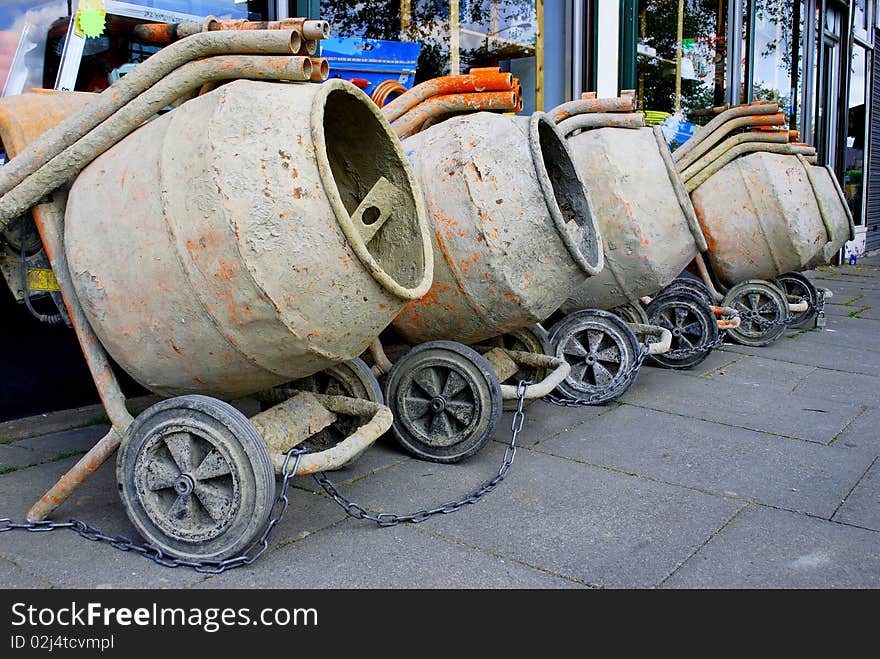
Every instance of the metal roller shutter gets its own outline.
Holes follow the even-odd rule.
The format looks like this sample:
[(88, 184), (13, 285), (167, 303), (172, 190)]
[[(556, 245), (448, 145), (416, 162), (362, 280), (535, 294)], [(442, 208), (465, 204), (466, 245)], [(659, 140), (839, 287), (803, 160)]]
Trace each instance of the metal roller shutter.
[[(880, 249), (880, 56), (874, 56), (873, 62), (870, 139), (868, 189), (866, 216), (867, 231), (866, 240), (866, 250), (873, 250)], [(880, 39), (880, 29), (875, 34), (876, 39)]]

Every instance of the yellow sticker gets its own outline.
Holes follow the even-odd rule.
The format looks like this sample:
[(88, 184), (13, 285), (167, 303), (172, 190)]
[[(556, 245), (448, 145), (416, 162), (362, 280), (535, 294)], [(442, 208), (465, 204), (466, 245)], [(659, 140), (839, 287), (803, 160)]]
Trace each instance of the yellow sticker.
[(76, 16), (76, 29), (87, 38), (96, 38), (103, 34), (106, 24), (106, 9), (105, 0), (81, 0)]
[(30, 291), (60, 291), (60, 287), (52, 269), (31, 269), (27, 271), (27, 286)]

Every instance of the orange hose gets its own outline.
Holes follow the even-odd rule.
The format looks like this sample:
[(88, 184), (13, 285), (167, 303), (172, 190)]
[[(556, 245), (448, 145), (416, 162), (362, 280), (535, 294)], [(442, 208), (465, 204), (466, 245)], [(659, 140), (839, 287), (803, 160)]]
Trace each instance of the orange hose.
[(395, 80), (388, 79), (381, 82), (376, 86), (371, 95), (371, 98), (376, 105), (381, 108), (387, 104), (389, 97), (393, 94), (404, 94), (407, 90), (404, 86)]
[(389, 121), (393, 122), (423, 102), (433, 97), (450, 94), (477, 92), (510, 91), (515, 88), (514, 77), (509, 73), (502, 73), (494, 69), (489, 71), (480, 70), (463, 75), (439, 77), (420, 83), (382, 108), (383, 113)]
[(314, 57), (310, 58), (312, 64), (312, 67), (310, 79), (311, 82), (324, 82), (329, 76), (329, 64), (327, 58), (319, 58)]
[(420, 104), (392, 123), (392, 129), (402, 139), (418, 132), (425, 122), (432, 118), (455, 113), (486, 111), (517, 111), (521, 106), (521, 100), (514, 91), (498, 91), (492, 92), (449, 94), (436, 96)]

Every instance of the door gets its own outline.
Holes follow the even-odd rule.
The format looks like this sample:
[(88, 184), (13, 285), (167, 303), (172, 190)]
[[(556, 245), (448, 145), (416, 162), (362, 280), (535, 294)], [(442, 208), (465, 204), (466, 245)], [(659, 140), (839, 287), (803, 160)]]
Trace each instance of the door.
[(820, 78), (817, 115), (817, 147), (820, 161), (831, 165), (836, 168), (839, 154), (839, 132), (840, 128), (839, 115), (841, 86), (840, 82), (842, 45), (840, 37), (843, 18), (840, 6), (832, 0), (825, 3), (825, 10), (822, 19), (820, 59)]

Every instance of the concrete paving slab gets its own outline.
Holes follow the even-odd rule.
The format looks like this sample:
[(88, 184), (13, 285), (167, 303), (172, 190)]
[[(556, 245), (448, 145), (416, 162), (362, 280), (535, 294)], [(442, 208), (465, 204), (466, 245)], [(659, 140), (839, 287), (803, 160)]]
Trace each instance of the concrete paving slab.
[(853, 306), (847, 305), (831, 305), (830, 303), (825, 307), (826, 317), (853, 318), (860, 314), (860, 306), (858, 305)]
[(880, 465), (875, 461), (834, 516), (832, 520), (880, 531)]
[(838, 372), (821, 369), (816, 369), (795, 383), (792, 394), (844, 403), (855, 403), (870, 406), (880, 406), (880, 377), (855, 373), (845, 375)]
[(709, 380), (723, 381), (729, 385), (734, 384), (738, 387), (748, 387), (758, 390), (777, 390), (785, 394), (791, 393), (793, 388), (818, 367), (785, 363), (755, 355), (743, 355), (740, 359), (705, 376)]
[[(559, 406), (543, 401), (536, 401), (525, 409), (525, 418), (519, 442), (520, 446), (529, 446), (537, 444), (561, 433), (568, 432), (585, 424), (591, 420), (614, 409), (618, 404), (612, 403), (606, 405), (579, 407), (569, 407)], [(510, 430), (513, 418), (513, 412), (503, 412), (495, 439), (504, 443), (509, 442)], [(638, 377), (633, 386), (638, 386)]]
[(830, 518), (873, 461), (872, 456), (730, 427), (627, 405), (597, 420), (586, 429), (569, 433), (544, 443), (535, 450), (551, 454), (706, 491), (722, 496), (729, 496)]
[(839, 435), (834, 441), (834, 445), (840, 448), (856, 449), (880, 455), (880, 408), (870, 408), (852, 421)]
[[(469, 545), (592, 585), (612, 587), (647, 587), (658, 583), (718, 529), (742, 504), (731, 500), (629, 476), (526, 450), (520, 450), (507, 480), (475, 506), (469, 506), (454, 514), (426, 521), (425, 528)], [(431, 465), (414, 462), (395, 467), (396, 477), (386, 480), (366, 479), (349, 488), (347, 495), (369, 502), (384, 502), (389, 508), (407, 509), (460, 496), (491, 475), (500, 460), (504, 448), (495, 443), (469, 461), (458, 465)]]
[(443, 538), (420, 527), (404, 526), (383, 529), (361, 522), (351, 520), (266, 555), (249, 570), (215, 576), (198, 583), (195, 588), (398, 588), (581, 588), (585, 586), (505, 558), (471, 548)]
[[(102, 405), (90, 405), (83, 407), (41, 414), (34, 416), (0, 422), (0, 443), (13, 441), (29, 437), (41, 436), (51, 433), (64, 431), (93, 424), (99, 419), (106, 419), (106, 414)], [(126, 402), (127, 408), (135, 414), (161, 399), (156, 396), (150, 395), (130, 398)]]
[(26, 447), (20, 447), (12, 445), (0, 444), (0, 474), (17, 469), (31, 466), (39, 463), (43, 461), (43, 456)]
[(633, 388), (622, 397), (623, 402), (647, 408), (794, 438), (823, 443), (828, 443), (853, 419), (862, 412), (861, 406), (826, 402), (820, 399), (781, 394), (776, 390), (749, 387), (710, 378), (693, 378), (673, 373), (643, 374), (647, 383), (653, 378), (662, 379), (658, 385), (650, 388)]
[(826, 319), (826, 329), (822, 331), (808, 331), (798, 336), (798, 341), (804, 343), (812, 343), (818, 350), (835, 351), (838, 347), (843, 347), (872, 352), (879, 352), (880, 348), (874, 344), (876, 336), (880, 336), (880, 321), (868, 319), (829, 315)]
[(665, 583), (664, 587), (692, 588), (880, 588), (880, 535), (876, 532), (835, 523), (800, 514), (752, 505), (735, 519), (692, 557)]
[(93, 447), (109, 430), (109, 425), (99, 424), (91, 426), (73, 429), (62, 432), (56, 432), (37, 437), (26, 438), (12, 443), (11, 447), (30, 450), (38, 458), (37, 463), (54, 459), (74, 453), (84, 453)]
[(841, 345), (834, 345), (831, 339), (826, 349), (818, 349), (814, 341), (801, 341), (800, 337), (792, 340), (780, 339), (766, 347), (751, 347), (739, 345), (726, 345), (722, 350), (743, 354), (749, 354), (785, 362), (816, 366), (833, 370), (871, 375), (877, 373), (880, 368), (880, 352), (872, 352)]
[[(0, 557), (0, 588), (25, 588), (29, 589), (40, 588), (45, 588), (52, 585), (48, 582), (37, 578), (21, 568), (14, 562), (4, 558)], [(2, 552), (2, 547), (0, 547), (0, 552)]]
[(872, 320), (880, 320), (880, 306), (874, 306), (869, 309), (865, 310), (860, 310), (856, 316), (861, 319)]
[(880, 288), (880, 284), (875, 276), (873, 277), (846, 273), (842, 274), (838, 272), (834, 273), (823, 273), (817, 276), (811, 276), (810, 278), (816, 286), (823, 286), (832, 290), (836, 295), (838, 290), (849, 288), (856, 288), (864, 290), (874, 290)]
[[(717, 370), (725, 367), (743, 357), (734, 353), (726, 352), (719, 350), (713, 350), (703, 362), (690, 369), (679, 371), (679, 373), (696, 377), (701, 377)], [(660, 367), (651, 365), (650, 362), (646, 362), (644, 368), (667, 370)]]

